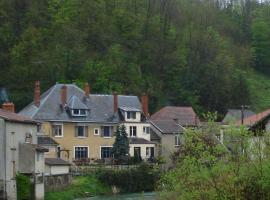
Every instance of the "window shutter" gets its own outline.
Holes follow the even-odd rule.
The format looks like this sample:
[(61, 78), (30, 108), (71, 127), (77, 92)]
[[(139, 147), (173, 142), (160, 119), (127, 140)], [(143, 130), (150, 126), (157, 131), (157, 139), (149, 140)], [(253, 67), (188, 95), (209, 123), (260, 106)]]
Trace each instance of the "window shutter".
[(110, 129), (110, 137), (113, 137), (113, 126), (111, 126)]
[(102, 138), (104, 135), (104, 127), (102, 125), (100, 130), (101, 130), (100, 134)]
[(55, 127), (56, 126), (52, 125), (52, 135), (54, 138), (55, 134)]
[(88, 126), (85, 126), (85, 137), (88, 137)]
[(76, 125), (75, 128), (75, 137), (78, 137), (78, 129)]

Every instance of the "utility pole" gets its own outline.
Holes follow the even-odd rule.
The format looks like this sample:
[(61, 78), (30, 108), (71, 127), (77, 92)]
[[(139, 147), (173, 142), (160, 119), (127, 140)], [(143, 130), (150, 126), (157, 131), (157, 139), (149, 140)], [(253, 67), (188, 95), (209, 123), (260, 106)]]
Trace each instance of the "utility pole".
[(246, 105), (241, 105), (241, 123), (243, 126), (244, 120), (244, 109), (246, 109), (250, 107)]

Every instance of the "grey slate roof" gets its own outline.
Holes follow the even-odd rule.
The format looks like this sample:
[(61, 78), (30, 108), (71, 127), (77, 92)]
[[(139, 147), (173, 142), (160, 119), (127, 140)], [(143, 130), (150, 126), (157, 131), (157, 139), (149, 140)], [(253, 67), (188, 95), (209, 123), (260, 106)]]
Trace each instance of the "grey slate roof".
[(184, 129), (181, 125), (177, 124), (177, 122), (173, 120), (151, 120), (150, 123), (157, 129), (162, 133), (167, 134), (177, 133), (181, 133), (185, 130)]
[(67, 104), (69, 108), (74, 109), (88, 109), (88, 107), (83, 103), (82, 102), (77, 96), (72, 96), (68, 102)]
[(59, 158), (45, 158), (45, 164), (51, 166), (57, 165), (60, 166), (67, 166), (71, 165), (70, 163), (66, 161)]
[[(118, 123), (120, 119), (119, 117), (119, 113), (114, 113), (113, 95), (105, 95), (91, 94), (86, 98), (83, 90), (73, 84), (56, 84), (44, 93), (41, 96), (40, 106), (36, 107), (33, 102), (20, 111), (20, 114), (31, 117), (32, 119), (44, 121), (74, 121), (85, 122), (108, 123)], [(61, 89), (63, 85), (67, 85), (67, 100), (74, 99), (75, 103), (80, 105), (84, 104), (90, 111), (87, 117), (77, 117), (71, 116), (69, 110), (66, 110), (61, 107)], [(141, 105), (139, 100), (137, 96), (130, 96), (118, 95), (118, 107), (132, 107), (141, 110)], [(78, 100), (80, 100), (82, 104), (78, 103)]]
[[(228, 111), (225, 116), (223, 120), (222, 119), (222, 123), (227, 124), (241, 120), (241, 110), (239, 109), (228, 109)], [(256, 114), (255, 112), (254, 114), (254, 112), (250, 110), (244, 109), (244, 119)]]
[(132, 144), (154, 144), (156, 143), (147, 140), (143, 138), (132, 138), (132, 136), (129, 140), (129, 143)]
[(38, 136), (38, 145), (39, 145), (43, 146), (41, 145), (52, 146), (57, 146), (58, 144), (54, 139), (48, 136)]

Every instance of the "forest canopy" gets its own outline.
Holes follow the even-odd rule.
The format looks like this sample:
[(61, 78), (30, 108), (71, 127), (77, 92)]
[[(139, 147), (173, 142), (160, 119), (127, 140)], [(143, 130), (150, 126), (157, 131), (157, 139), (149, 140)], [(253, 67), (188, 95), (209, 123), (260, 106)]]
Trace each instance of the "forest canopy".
[[(79, 86), (84, 82), (89, 82), (93, 93), (111, 93), (115, 91), (122, 94), (131, 94), (140, 95), (145, 92), (150, 95), (150, 108), (152, 112), (165, 105), (193, 106), (197, 112), (216, 111), (223, 114), (228, 108), (243, 105), (250, 105), (256, 110), (265, 108), (268, 104), (268, 98), (261, 104), (253, 98), (262, 99), (268, 88), (262, 89), (260, 84), (254, 84), (263, 76), (266, 81), (270, 73), (270, 5), (267, 1), (243, 0), (97, 0), (0, 0), (0, 86), (7, 88), (10, 98), (19, 109), (28, 104), (33, 99), (33, 85), (35, 80), (40, 80), (43, 92), (57, 82), (76, 82)], [(256, 96), (254, 92), (263, 91)]]

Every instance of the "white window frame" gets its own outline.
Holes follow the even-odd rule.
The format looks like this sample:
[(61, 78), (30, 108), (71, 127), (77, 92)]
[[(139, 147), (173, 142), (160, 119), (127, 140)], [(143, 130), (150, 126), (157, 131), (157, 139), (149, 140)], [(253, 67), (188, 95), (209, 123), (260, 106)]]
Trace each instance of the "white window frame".
[[(100, 134), (100, 128), (94, 128), (94, 134), (95, 136), (99, 136)], [(98, 133), (96, 135), (96, 129)]]
[[(105, 127), (109, 127), (110, 131), (110, 136), (104, 136), (104, 132), (103, 133), (103, 138), (111, 138), (113, 134), (113, 126), (102, 126)], [(104, 131), (104, 127), (103, 130)]]
[[(150, 126), (143, 126), (143, 133), (146, 134), (150, 134)], [(146, 132), (147, 128), (149, 132)]]
[[(72, 109), (72, 116), (87, 116), (87, 110), (85, 109)], [(78, 110), (79, 112), (79, 114), (75, 114), (74, 111), (74, 110)], [(81, 110), (85, 110), (85, 114), (81, 114)]]
[(87, 125), (76, 125), (75, 127), (75, 131), (77, 131), (77, 127), (82, 126), (80, 127), (84, 127), (84, 136), (78, 136), (75, 138), (86, 138), (87, 136), (86, 135), (87, 127), (86, 129)]
[[(127, 113), (127, 119), (130, 120), (135, 120), (137, 117), (137, 112), (135, 111), (129, 111), (125, 112)], [(130, 117), (128, 117), (128, 113), (130, 113)]]
[[(64, 137), (64, 128), (63, 123), (53, 123), (52, 126), (53, 137), (60, 138)], [(61, 126), (61, 135), (55, 135), (53, 131), (54, 131), (53, 128), (53, 126)]]
[(76, 153), (76, 148), (84, 147), (85, 148), (86, 147), (87, 148), (87, 152), (88, 156), (87, 158), (90, 158), (89, 152), (90, 152), (89, 146), (74, 146), (73, 151), (73, 158), (76, 159), (75, 154), (76, 154), (75, 151)]
[[(180, 138), (180, 134), (176, 134), (175, 136), (174, 134), (174, 145), (175, 147), (179, 147), (181, 143)], [(176, 143), (177, 140), (177, 145)], [(177, 139), (176, 140), (176, 138), (177, 138)]]
[(102, 147), (108, 147), (113, 148), (113, 146), (100, 146), (100, 159), (102, 159), (101, 152)]
[[(138, 127), (136, 126), (129, 126), (129, 136), (132, 137), (137, 137), (137, 133)], [(136, 135), (134, 135), (134, 129), (135, 131), (134, 127), (136, 127)], [(131, 130), (132, 127), (132, 132)], [(132, 134), (131, 135), (131, 133), (132, 133)]]

